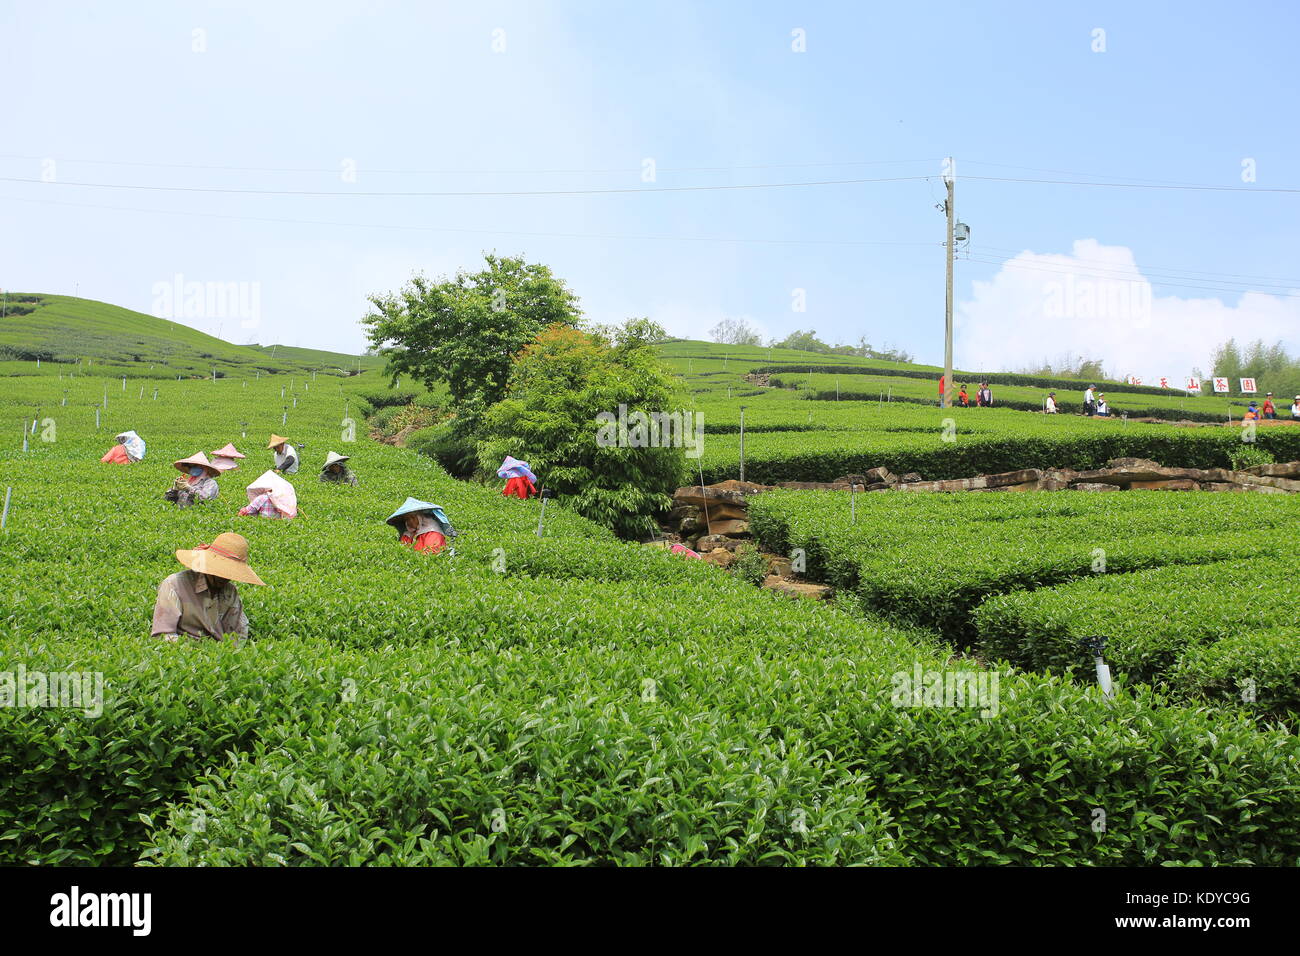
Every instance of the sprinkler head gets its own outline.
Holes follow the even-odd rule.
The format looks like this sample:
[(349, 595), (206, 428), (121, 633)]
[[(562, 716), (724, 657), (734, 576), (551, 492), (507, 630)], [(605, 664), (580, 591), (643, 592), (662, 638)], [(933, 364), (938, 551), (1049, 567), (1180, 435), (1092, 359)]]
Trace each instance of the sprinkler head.
[(1089, 652), (1095, 657), (1101, 657), (1107, 640), (1104, 636), (1089, 636), (1081, 639), (1079, 643), (1082, 649)]

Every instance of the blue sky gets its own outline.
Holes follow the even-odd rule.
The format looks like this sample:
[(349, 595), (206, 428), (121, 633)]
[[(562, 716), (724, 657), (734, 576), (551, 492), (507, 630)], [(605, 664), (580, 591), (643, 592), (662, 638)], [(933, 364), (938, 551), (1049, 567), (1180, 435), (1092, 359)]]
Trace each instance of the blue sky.
[[(1227, 335), (1300, 343), (1300, 267), (1293, 265), (1299, 194), (1258, 191), (1300, 185), (1293, 42), (1300, 15), (1292, 4), (1110, 3), (851, 4), (847, 3), (88, 4), (5, 1), (0, 7), (7, 63), (0, 162), (0, 288), (72, 293), (156, 313), (160, 282), (246, 283), (258, 290), (258, 316), (177, 315), (183, 321), (232, 340), (360, 350), (367, 293), (396, 289), (417, 269), (435, 276), (478, 264), (488, 249), (547, 263), (576, 290), (594, 321), (648, 314), (677, 334), (701, 338), (722, 317), (744, 317), (772, 336), (811, 326), (828, 341), (887, 343), (932, 363), (943, 361), (942, 157), (957, 158), (957, 216), (972, 226), (969, 257), (957, 261), (958, 365), (1007, 369), (1072, 352), (1103, 358), (1112, 373), (1183, 376)], [(974, 176), (1224, 185), (1238, 191), (1113, 188), (979, 180)], [(358, 192), (495, 192), (618, 188), (636, 192), (547, 196), (365, 197)], [(896, 178), (901, 182), (659, 193), (647, 188)], [(331, 193), (315, 196), (107, 188), (125, 185)], [(655, 182), (642, 181), (645, 160), (655, 162)], [(1133, 300), (1116, 306), (1115, 283)]]

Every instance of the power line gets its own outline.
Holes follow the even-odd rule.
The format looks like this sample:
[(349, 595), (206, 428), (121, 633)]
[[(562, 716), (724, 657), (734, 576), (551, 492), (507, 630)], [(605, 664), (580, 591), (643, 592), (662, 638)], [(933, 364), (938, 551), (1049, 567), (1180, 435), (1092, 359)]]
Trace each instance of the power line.
[(1065, 275), (1072, 275), (1114, 281), (1129, 281), (1138, 282), (1145, 281), (1152, 285), (1244, 294), (1250, 292), (1254, 292), (1281, 297), (1300, 297), (1300, 293), (1280, 291), (1262, 290), (1245, 287), (1234, 287), (1218, 285), (1202, 285), (1170, 282), (1162, 280), (1152, 280), (1139, 273), (1111, 274), (1066, 268), (1060, 269), (1049, 266), (992, 258), (985, 258), (972, 254), (969, 258), (973, 261), (1007, 267)]
[(1084, 177), (1088, 179), (1107, 180), (1122, 180), (1139, 183), (1170, 185), (1195, 185), (1182, 182), (1168, 180), (1105, 174), (1100, 174), (1036, 167), (1027, 167), (1015, 165), (983, 162), (972, 160), (962, 160), (963, 165), (968, 164), (1026, 171), (1043, 172), (1062, 175)]
[(1219, 191), (1241, 193), (1300, 193), (1300, 187), (1242, 187), (1215, 185), (1158, 183), (1114, 182), (1034, 179), (964, 175), (960, 178), (966, 180), (1000, 182), (1112, 187), (1119, 188), (1209, 191)]
[[(1160, 274), (1158, 273), (1145, 273), (1147, 268), (1162, 270), (1166, 273), (1182, 273), (1187, 276), (1194, 277), (1199, 276), (1266, 280), (1289, 284), (1289, 288), (1300, 288), (1300, 278), (1252, 275), (1253, 274), (1222, 273), (1179, 269), (1175, 267), (1152, 265), (1148, 267), (1143, 265), (1143, 274)], [(1078, 262), (1107, 264), (1107, 260), (1088, 259), (1074, 256), (1068, 253), (1036, 253), (1024, 248), (1018, 249), (980, 244), (977, 249), (1000, 253), (1006, 253), (1014, 256), (1026, 253), (1033, 255), (1059, 255), (1068, 256)]]
[(353, 228), (366, 228), (513, 236), (541, 238), (612, 239), (699, 242), (744, 243), (781, 245), (879, 246), (915, 246), (934, 247), (939, 243), (902, 241), (782, 239), (735, 237), (561, 233), (453, 228), (398, 224), (358, 223), (196, 212), (180, 210), (165, 210), (13, 197), (0, 197), (0, 201), (9, 201), (137, 213), (170, 215), (243, 221)]
[[(1285, 280), (1281, 282), (1235, 283), (1227, 281), (1227, 274), (1220, 274), (1172, 271), (1162, 271), (1152, 268), (1134, 266), (1132, 272), (1121, 266), (1099, 260), (1074, 259), (1066, 254), (1030, 254), (1038, 257), (1051, 256), (1065, 256), (1074, 260), (1070, 262), (1052, 262), (1046, 264), (1070, 267), (1075, 263), (1094, 263), (1097, 270), (1114, 273), (1118, 277), (1143, 278), (1156, 277), (1174, 279), (1186, 279), (1230, 285), (1248, 285), (1253, 288), (1269, 289), (1273, 288), (1291, 290), (1300, 289), (1300, 280)], [(971, 251), (972, 255), (985, 254), (985, 250), (995, 258), (1007, 252), (993, 247), (983, 246)]]
[(657, 186), (596, 189), (492, 191), (352, 191), (274, 190), (254, 189), (53, 181), (7, 177), (0, 177), (0, 182), (113, 189), (224, 194), (305, 196), (320, 197), (388, 197), (403, 198), (426, 197), (503, 197), (581, 195), (739, 190), (858, 184), (926, 180), (926, 175), (880, 178), (809, 181), (784, 183), (728, 184), (679, 186)]
[[(93, 165), (106, 165), (130, 167), (251, 172), (316, 173), (338, 174), (340, 167), (278, 167), (150, 162), (113, 160), (55, 158), (60, 162)], [(641, 174), (641, 168), (627, 167), (570, 169), (398, 169), (358, 167), (366, 173), (421, 175), (499, 174), (506, 175), (531, 174)], [(657, 166), (658, 172), (697, 172), (772, 169), (817, 168), (890, 165), (908, 165), (938, 162), (937, 158), (920, 160), (855, 161), (808, 163), (785, 163), (715, 166)], [(39, 161), (52, 157), (16, 154), (0, 154), (0, 159), (13, 159)]]

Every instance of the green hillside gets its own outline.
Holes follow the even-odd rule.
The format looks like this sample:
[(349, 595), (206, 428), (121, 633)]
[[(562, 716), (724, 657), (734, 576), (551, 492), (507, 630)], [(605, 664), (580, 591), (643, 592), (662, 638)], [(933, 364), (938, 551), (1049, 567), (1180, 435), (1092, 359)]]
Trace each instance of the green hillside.
[(336, 352), (306, 348), (277, 345), (263, 346), (253, 344), (250, 348), (263, 352), (269, 359), (291, 362), (306, 368), (325, 370), (348, 371), (361, 371), (383, 368), (384, 360), (381, 356), (364, 355), (358, 356)]
[[(233, 344), (179, 323), (93, 300), (57, 295), (9, 293), (0, 322), (0, 359), (50, 362), (78, 367), (72, 374), (97, 374), (105, 370), (134, 377), (211, 376), (215, 368), (218, 378), (237, 371), (251, 375), (257, 368), (266, 373), (302, 371), (313, 369), (357, 369), (357, 357), (331, 352), (275, 346), (244, 346)], [(361, 357), (361, 369), (372, 368), (382, 363), (382, 359)]]

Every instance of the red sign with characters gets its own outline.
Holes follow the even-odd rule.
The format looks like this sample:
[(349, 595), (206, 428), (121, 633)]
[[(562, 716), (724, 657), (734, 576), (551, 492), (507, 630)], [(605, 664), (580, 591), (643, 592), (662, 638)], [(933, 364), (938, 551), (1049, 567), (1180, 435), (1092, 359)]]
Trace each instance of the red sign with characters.
[(1200, 380), (1194, 377), (1189, 377), (1187, 381), (1187, 391), (1197, 391), (1201, 390), (1201, 384)]
[(1255, 379), (1251, 378), (1241, 378), (1240, 380), (1241, 392), (1245, 394), (1253, 394), (1257, 391), (1256, 386)]
[(1227, 378), (1215, 377), (1213, 380), (1213, 385), (1215, 393), (1225, 393), (1229, 391), (1229, 383)]

